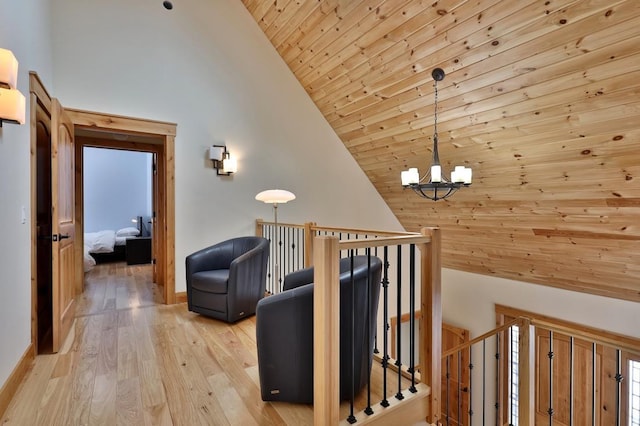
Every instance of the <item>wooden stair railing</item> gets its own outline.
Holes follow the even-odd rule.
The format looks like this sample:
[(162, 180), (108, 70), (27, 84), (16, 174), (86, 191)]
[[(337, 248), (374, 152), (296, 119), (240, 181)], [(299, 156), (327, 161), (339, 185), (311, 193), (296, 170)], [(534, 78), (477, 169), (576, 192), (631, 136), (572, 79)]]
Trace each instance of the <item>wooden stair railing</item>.
[(424, 228), (421, 234), (404, 235), (365, 240), (339, 241), (336, 236), (315, 236), (313, 245), (315, 273), (314, 308), (314, 425), (348, 424), (346, 420), (340, 422), (339, 415), (339, 263), (340, 251), (404, 244), (415, 244), (420, 250), (421, 273), (420, 284), (421, 303), (420, 308), (422, 312), (430, 312), (420, 330), (419, 348), (420, 368), (423, 383), (418, 384), (416, 392), (386, 408), (378, 405), (371, 416), (360, 412), (356, 417), (358, 424), (406, 424), (423, 420), (437, 424), (440, 414), (441, 322), (441, 285), (440, 230), (436, 228)]

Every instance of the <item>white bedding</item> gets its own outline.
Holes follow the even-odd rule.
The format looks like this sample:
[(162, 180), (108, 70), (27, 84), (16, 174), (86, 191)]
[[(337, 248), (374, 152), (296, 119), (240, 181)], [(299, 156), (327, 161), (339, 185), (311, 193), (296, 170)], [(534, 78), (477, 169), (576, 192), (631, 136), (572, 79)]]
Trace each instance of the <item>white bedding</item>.
[(85, 247), (88, 247), (90, 253), (110, 253), (114, 251), (114, 247), (116, 239), (115, 231), (111, 230), (105, 230), (103, 231), (93, 232), (84, 234), (84, 243)]
[(96, 263), (95, 259), (90, 255), (89, 250), (89, 248), (85, 243), (84, 248), (84, 272), (88, 272), (88, 271), (92, 270)]

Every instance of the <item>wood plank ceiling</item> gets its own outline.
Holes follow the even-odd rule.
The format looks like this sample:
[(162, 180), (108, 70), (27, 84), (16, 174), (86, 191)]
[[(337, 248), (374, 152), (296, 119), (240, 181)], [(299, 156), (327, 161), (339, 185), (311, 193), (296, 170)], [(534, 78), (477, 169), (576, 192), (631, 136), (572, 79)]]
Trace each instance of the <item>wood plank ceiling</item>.
[[(632, 300), (640, 301), (640, 28), (640, 0), (440, 0), (243, 0), (244, 4), (407, 231), (433, 225), (443, 228), (443, 262), (445, 267)], [(447, 200), (435, 202), (420, 198), (400, 185), (399, 172), (413, 166), (424, 172), (430, 163), (434, 115), (433, 67), (442, 67), (448, 75), (439, 85), (438, 129), (443, 170), (462, 164), (473, 169), (474, 183)]]

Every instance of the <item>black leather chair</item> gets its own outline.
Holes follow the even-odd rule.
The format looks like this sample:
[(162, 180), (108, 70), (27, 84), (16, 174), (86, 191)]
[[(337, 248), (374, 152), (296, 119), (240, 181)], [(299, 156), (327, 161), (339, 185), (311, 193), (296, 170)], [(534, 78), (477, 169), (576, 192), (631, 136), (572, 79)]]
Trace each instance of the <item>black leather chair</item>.
[(269, 240), (259, 237), (241, 237), (222, 242), (189, 255), (186, 259), (186, 280), (188, 307), (190, 311), (232, 323), (254, 314), (258, 301), (265, 295), (267, 263), (269, 254)]
[[(283, 401), (299, 403), (313, 403), (313, 268), (308, 268), (287, 275), (284, 281), (283, 292), (263, 299), (257, 304), (256, 333), (261, 394), (263, 401)], [(340, 259), (340, 397), (345, 400), (351, 396), (351, 379), (353, 371), (355, 395), (366, 385), (371, 369), (370, 356), (373, 352), (377, 310), (381, 283), (382, 261), (378, 258), (366, 256), (354, 256), (353, 276), (355, 289), (355, 310), (352, 309), (351, 258)], [(355, 312), (355, 328), (351, 329), (351, 312)], [(352, 341), (355, 349), (353, 370), (351, 360)], [(370, 319), (367, 325), (367, 311)]]

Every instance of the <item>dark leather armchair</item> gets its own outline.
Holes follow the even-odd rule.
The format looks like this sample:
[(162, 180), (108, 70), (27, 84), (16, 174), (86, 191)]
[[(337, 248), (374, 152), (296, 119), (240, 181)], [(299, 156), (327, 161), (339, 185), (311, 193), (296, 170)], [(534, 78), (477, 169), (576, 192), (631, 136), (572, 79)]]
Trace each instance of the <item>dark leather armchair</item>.
[[(285, 276), (283, 292), (263, 299), (257, 304), (256, 333), (261, 395), (264, 401), (283, 401), (299, 403), (313, 403), (313, 268), (307, 268)], [(382, 261), (376, 257), (370, 257), (370, 265), (367, 256), (355, 256), (353, 271), (355, 291), (355, 325), (352, 333), (351, 322), (352, 316), (351, 258), (340, 259), (340, 399), (350, 398), (352, 371), (354, 379), (354, 395), (366, 385), (370, 371), (376, 325), (376, 319), (381, 281)], [(355, 349), (353, 370), (351, 360), (352, 341)], [(367, 324), (367, 311), (370, 319)]]
[(269, 254), (269, 240), (259, 237), (241, 237), (222, 242), (189, 255), (186, 259), (186, 279), (188, 310), (231, 323), (254, 314), (258, 301), (265, 295), (267, 263)]

